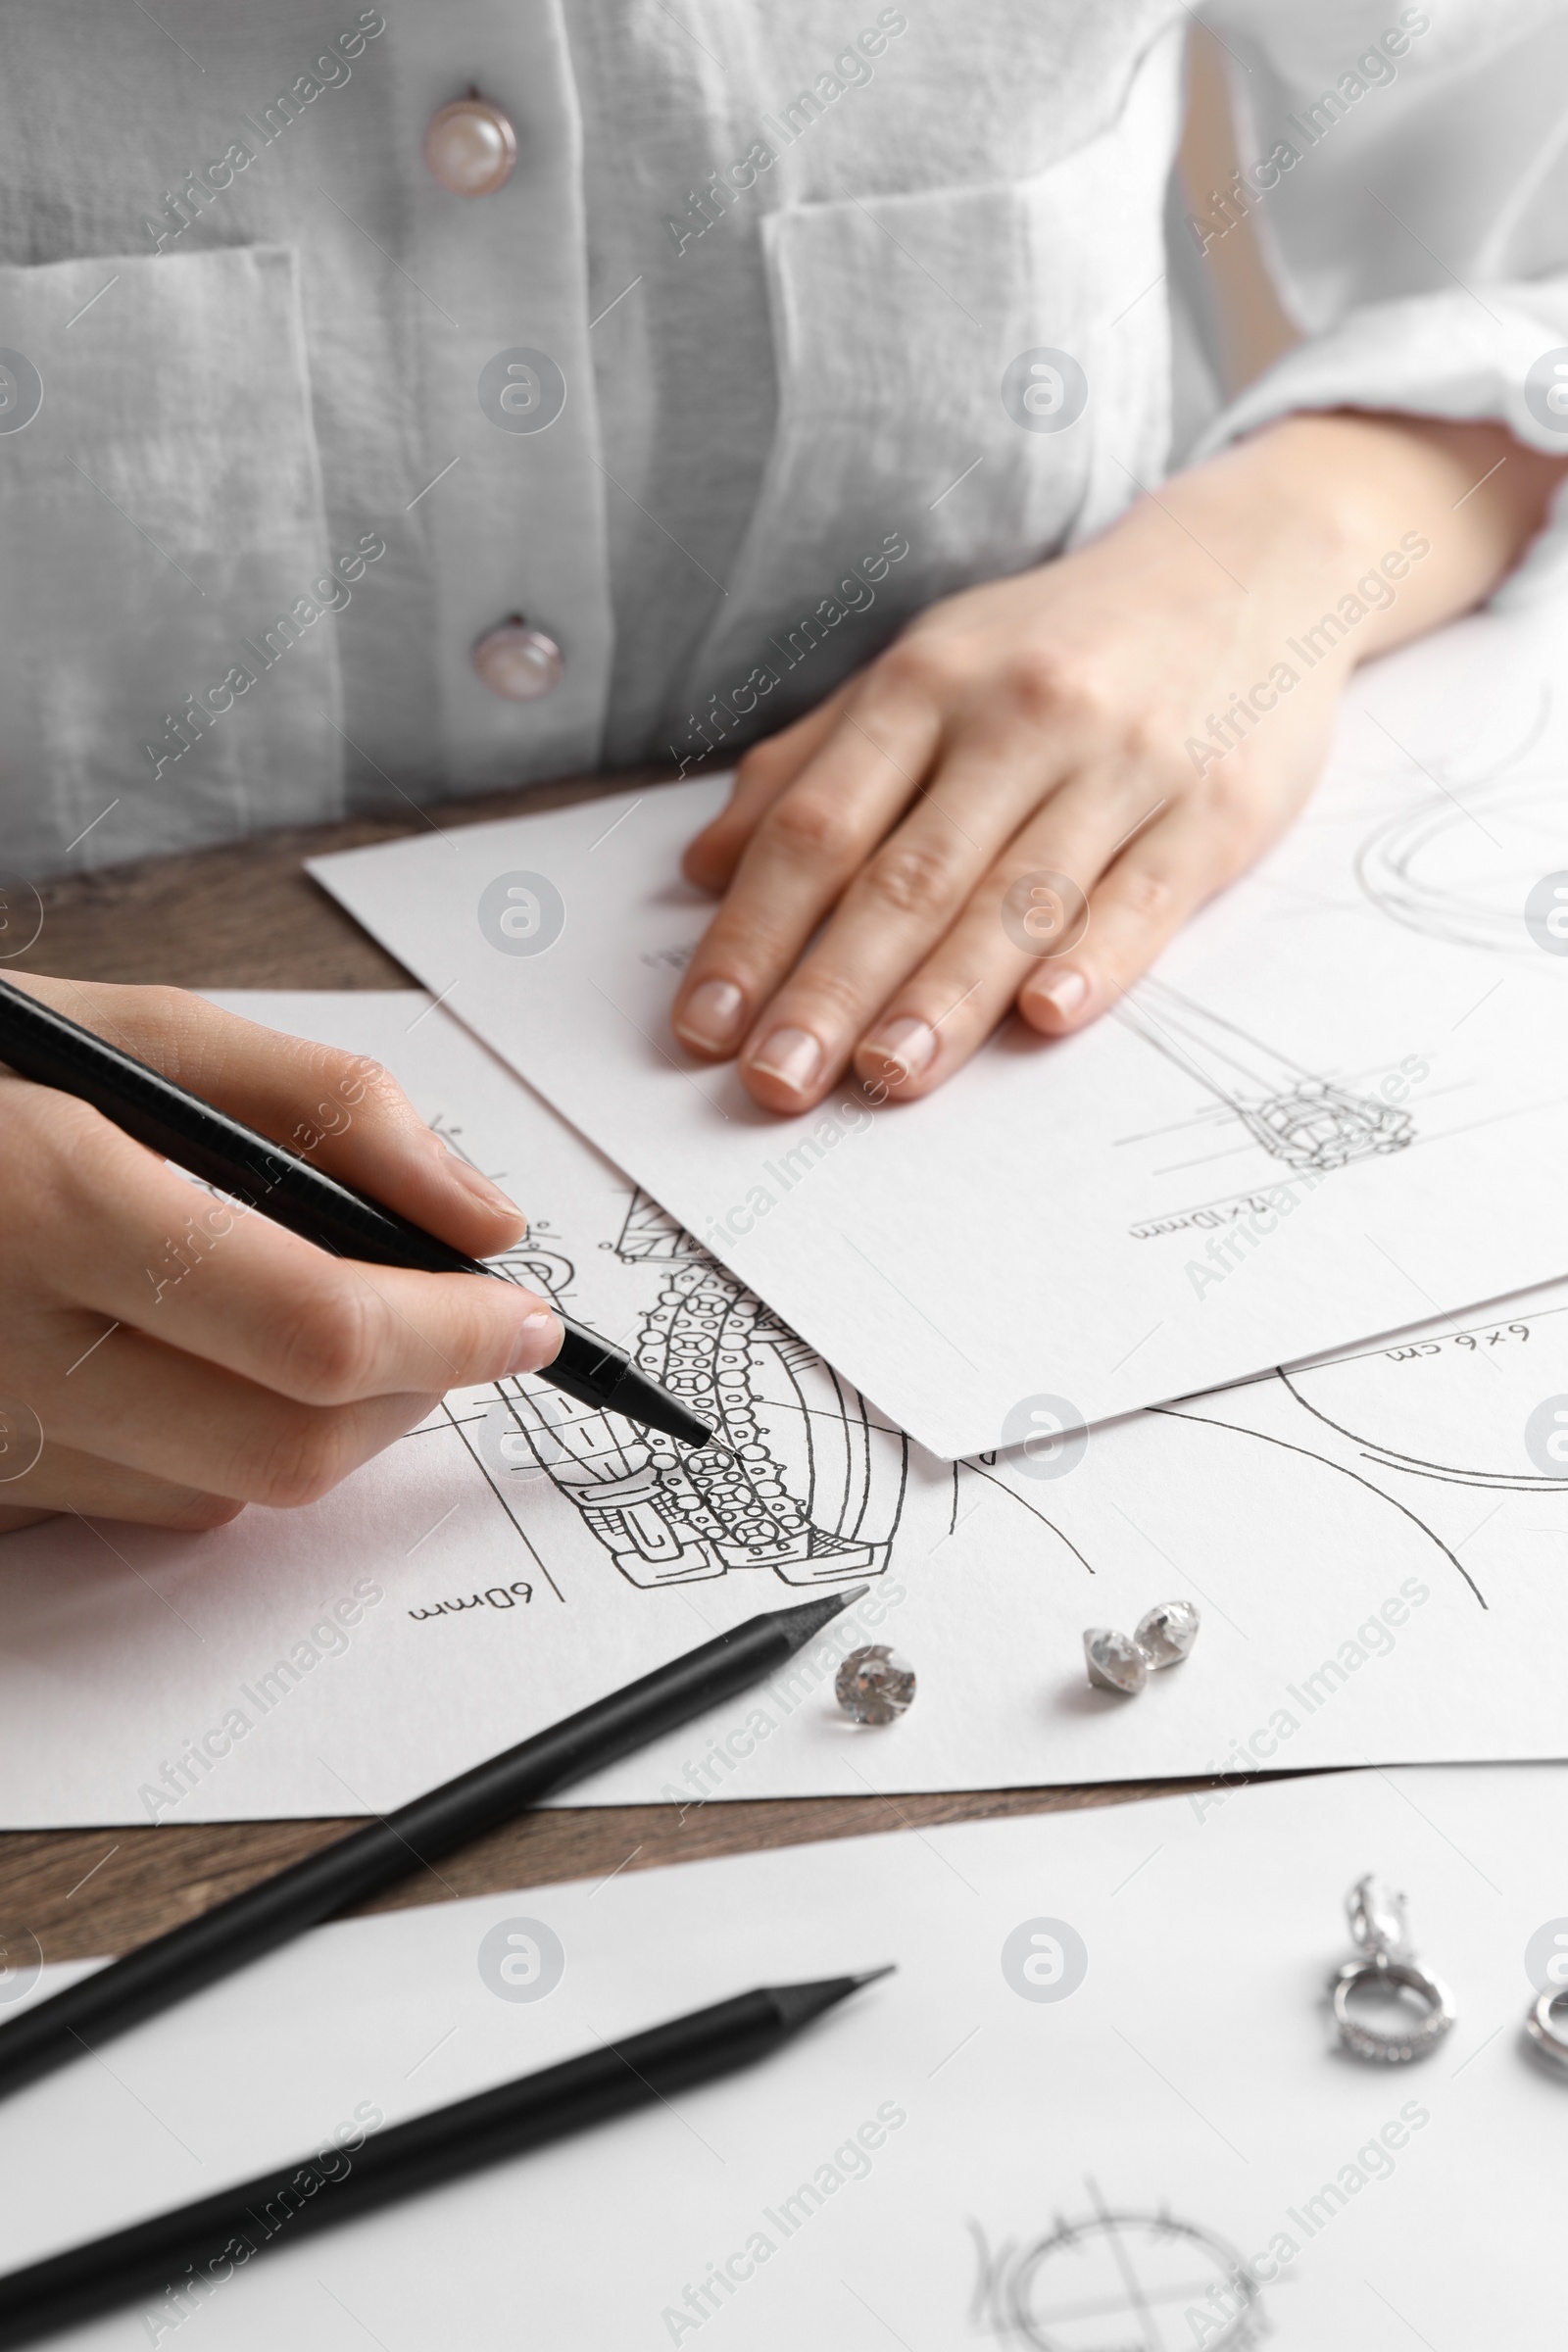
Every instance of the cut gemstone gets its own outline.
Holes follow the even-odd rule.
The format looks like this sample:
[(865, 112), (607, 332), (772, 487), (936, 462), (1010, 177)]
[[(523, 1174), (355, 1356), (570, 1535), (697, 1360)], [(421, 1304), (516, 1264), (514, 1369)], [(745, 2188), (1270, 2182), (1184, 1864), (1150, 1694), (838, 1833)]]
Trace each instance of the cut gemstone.
[(1157, 1604), (1147, 1612), (1138, 1625), (1134, 1638), (1152, 1671), (1183, 1661), (1192, 1649), (1200, 1629), (1200, 1619), (1196, 1606), (1186, 1599)]
[(911, 1705), (917, 1684), (913, 1668), (887, 1644), (871, 1644), (856, 1649), (845, 1658), (836, 1676), (835, 1692), (840, 1707), (855, 1721), (868, 1726), (883, 1726), (897, 1720)]
[(1098, 1687), (1111, 1689), (1130, 1694), (1142, 1690), (1147, 1680), (1149, 1661), (1137, 1643), (1125, 1635), (1110, 1629), (1086, 1629), (1083, 1639), (1090, 1683)]

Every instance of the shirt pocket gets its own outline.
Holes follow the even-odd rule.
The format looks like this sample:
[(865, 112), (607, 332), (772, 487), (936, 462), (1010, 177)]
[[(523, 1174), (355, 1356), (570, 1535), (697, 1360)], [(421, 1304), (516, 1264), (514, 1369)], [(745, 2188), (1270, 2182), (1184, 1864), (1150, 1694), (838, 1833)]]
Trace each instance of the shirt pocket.
[(1163, 466), (1169, 439), (1170, 365), (1162, 210), (1177, 113), (1178, 45), (1162, 40), (1142, 63), (1113, 126), (1047, 171), (1016, 180), (801, 205), (770, 214), (761, 227), (778, 382), (773, 445), (723, 605), (688, 682), (688, 700), (710, 733), (770, 727), (814, 702), (934, 598), (1030, 565), (1104, 525)]
[(7, 866), (36, 872), (238, 837), (264, 826), (333, 815), (342, 808), (339, 679), (331, 611), (352, 592), (330, 570), (295, 257), (286, 247), (262, 245), (176, 255), (89, 258), (0, 272), (0, 822)]

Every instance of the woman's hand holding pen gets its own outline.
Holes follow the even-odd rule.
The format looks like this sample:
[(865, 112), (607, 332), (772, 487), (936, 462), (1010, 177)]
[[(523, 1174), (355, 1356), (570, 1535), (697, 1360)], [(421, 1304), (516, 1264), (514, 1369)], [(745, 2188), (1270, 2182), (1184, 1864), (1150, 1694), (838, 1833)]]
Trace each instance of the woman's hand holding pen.
[[(0, 1533), (60, 1509), (190, 1529), (221, 1524), (250, 1500), (284, 1507), (308, 1503), (422, 1418), (444, 1391), (549, 1364), (563, 1333), (549, 1302), (513, 1284), (366, 1265), (330, 1257), (280, 1227), (194, 1186), (82, 1102), (0, 1070), (0, 1392), (9, 1450), (0, 1461)], [(526, 1221), (505, 1195), (440, 1142), (378, 1064), (274, 1033), (173, 989), (99, 986), (29, 977), (17, 983), (219, 1106), (475, 1256), (493, 1255), (520, 1238)]]
[[(687, 877), (725, 896), (684, 977), (671, 1019), (683, 1045), (713, 1061), (733, 1057), (757, 1102), (779, 1113), (809, 1108), (851, 1070), (903, 1100), (929, 1093), (963, 1064), (1011, 1006), (1047, 1036), (1078, 1030), (1111, 1005), (1194, 911), (1278, 837), (1307, 795), (1324, 760), (1339, 696), (1354, 664), (1466, 611), (1501, 579), (1539, 524), (1564, 465), (1520, 446), (1502, 427), (1339, 414), (1293, 417), (1142, 498), (1102, 537), (1051, 564), (954, 596), (923, 612), (875, 662), (742, 760), (730, 805), (688, 848)], [(1328, 612), (1345, 623), (1318, 633), (1316, 654), (1300, 642)]]

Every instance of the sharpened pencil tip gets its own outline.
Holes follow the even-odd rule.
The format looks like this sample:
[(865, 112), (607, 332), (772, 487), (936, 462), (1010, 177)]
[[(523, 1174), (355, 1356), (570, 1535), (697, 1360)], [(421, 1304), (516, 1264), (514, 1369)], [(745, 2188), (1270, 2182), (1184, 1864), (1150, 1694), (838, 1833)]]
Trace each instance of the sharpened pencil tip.
[(892, 1971), (892, 1963), (862, 1974), (847, 1975), (807, 1983), (764, 1988), (766, 1997), (771, 2000), (779, 2023), (785, 2031), (794, 2032)]
[(785, 1610), (768, 1612), (751, 1623), (760, 1625), (768, 1623), (784, 1634), (792, 1650), (798, 1650), (850, 1606), (871, 1591), (870, 1584), (863, 1583), (848, 1590), (824, 1592), (810, 1600)]

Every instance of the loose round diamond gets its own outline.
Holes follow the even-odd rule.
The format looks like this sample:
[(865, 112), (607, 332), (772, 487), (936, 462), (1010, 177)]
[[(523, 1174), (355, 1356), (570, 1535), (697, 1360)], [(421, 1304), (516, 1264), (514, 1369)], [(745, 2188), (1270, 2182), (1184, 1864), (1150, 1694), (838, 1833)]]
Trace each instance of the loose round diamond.
[(902, 1717), (913, 1700), (917, 1684), (913, 1668), (887, 1644), (871, 1644), (856, 1649), (845, 1658), (836, 1676), (835, 1692), (840, 1707), (856, 1722), (872, 1726), (884, 1726)]
[(1186, 1600), (1172, 1600), (1152, 1607), (1139, 1622), (1134, 1639), (1152, 1670), (1166, 1667), (1182, 1661), (1190, 1653), (1200, 1629), (1200, 1614), (1195, 1605)]
[(1086, 1630), (1083, 1637), (1089, 1679), (1092, 1685), (1131, 1694), (1140, 1691), (1145, 1686), (1148, 1674), (1148, 1661), (1139, 1645), (1125, 1635), (1111, 1629), (1097, 1628)]

